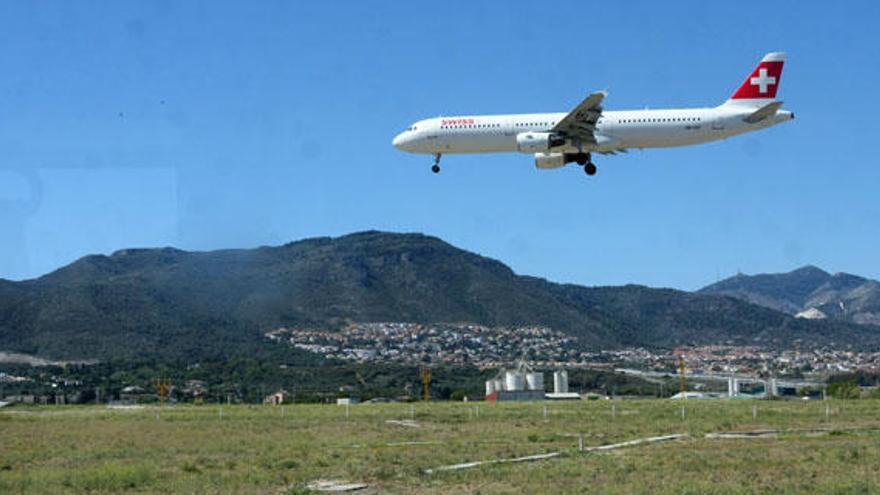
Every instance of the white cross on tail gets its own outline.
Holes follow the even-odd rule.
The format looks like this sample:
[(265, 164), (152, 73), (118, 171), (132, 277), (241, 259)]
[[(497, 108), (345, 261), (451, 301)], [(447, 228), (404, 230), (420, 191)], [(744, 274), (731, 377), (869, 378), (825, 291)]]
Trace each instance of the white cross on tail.
[(750, 80), (750, 84), (759, 86), (759, 93), (767, 93), (768, 86), (776, 84), (776, 78), (772, 76), (768, 77), (767, 70), (766, 68), (760, 68), (758, 77), (752, 77)]

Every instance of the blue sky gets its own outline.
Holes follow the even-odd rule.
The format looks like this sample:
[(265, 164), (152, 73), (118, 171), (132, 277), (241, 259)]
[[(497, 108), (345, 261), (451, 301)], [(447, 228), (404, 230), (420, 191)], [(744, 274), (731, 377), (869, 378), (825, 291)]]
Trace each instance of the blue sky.
[[(193, 250), (280, 244), (297, 239), (371, 229), (427, 233), (509, 264), (516, 272), (587, 285), (635, 283), (693, 289), (736, 272), (786, 271), (808, 263), (880, 279), (880, 173), (875, 156), (880, 127), (876, 94), (880, 68), (879, 3), (856, 2), (834, 9), (819, 2), (318, 2), (61, 2), (2, 2), (0, 14), (0, 278), (19, 279), (38, 276), (90, 253), (109, 253), (125, 247), (173, 246)], [(417, 119), (441, 115), (568, 110), (590, 91), (609, 88), (606, 109), (713, 105), (725, 100), (766, 51), (789, 52), (779, 95), (798, 119), (767, 131), (700, 146), (598, 158), (599, 174), (589, 179), (576, 167), (540, 172), (529, 156), (517, 154), (445, 156), (440, 175), (430, 174), (430, 157), (401, 153), (390, 146), (391, 137)]]

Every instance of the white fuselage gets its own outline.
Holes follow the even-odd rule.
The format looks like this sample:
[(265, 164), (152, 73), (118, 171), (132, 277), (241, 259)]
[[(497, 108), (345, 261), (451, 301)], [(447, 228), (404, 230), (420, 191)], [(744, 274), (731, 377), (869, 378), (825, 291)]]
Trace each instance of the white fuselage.
[[(768, 127), (792, 119), (793, 113), (782, 110), (754, 124), (742, 120), (756, 109), (753, 105), (745, 106), (726, 104), (713, 108), (697, 108), (652, 110), (604, 111), (596, 124), (596, 143), (587, 143), (569, 139), (563, 145), (554, 147), (551, 151), (562, 153), (606, 153), (624, 149), (684, 146), (712, 141)], [(519, 134), (529, 132), (549, 132), (567, 113), (522, 114), (443, 117), (421, 120), (394, 138), (393, 146), (409, 152), (438, 154), (530, 151), (520, 149), (516, 138)]]

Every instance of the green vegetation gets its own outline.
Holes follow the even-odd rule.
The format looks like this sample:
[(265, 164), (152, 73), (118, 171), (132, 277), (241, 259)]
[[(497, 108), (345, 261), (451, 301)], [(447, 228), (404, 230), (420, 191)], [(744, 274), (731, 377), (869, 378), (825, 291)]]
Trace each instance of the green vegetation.
[(828, 386), (827, 393), (832, 397), (838, 399), (858, 399), (860, 396), (860, 390), (857, 384), (853, 381), (845, 381), (839, 382), (832, 383)]
[[(198, 364), (114, 361), (92, 365), (32, 367), (28, 365), (1, 365), (0, 370), (18, 376), (28, 377), (33, 380), (16, 383), (0, 383), (0, 397), (7, 395), (35, 395), (78, 394), (81, 402), (95, 402), (97, 389), (101, 389), (102, 401), (119, 398), (123, 388), (134, 385), (142, 388), (148, 393), (139, 401), (155, 401), (153, 380), (160, 377), (169, 379), (174, 388), (170, 396), (173, 400), (188, 402), (194, 399), (183, 391), (188, 381), (199, 380), (204, 391), (203, 400), (210, 403), (240, 402), (261, 403), (266, 395), (281, 389), (287, 390), (295, 402), (320, 402), (334, 399), (341, 393), (366, 400), (377, 397), (394, 397), (421, 395), (422, 386), (418, 367), (410, 366), (363, 364), (346, 364), (335, 366), (284, 366), (256, 359), (239, 358), (226, 361), (205, 361)], [(662, 388), (637, 377), (592, 370), (572, 370), (569, 377), (572, 390), (607, 394), (653, 396), (664, 390), (672, 393), (673, 387)], [(495, 374), (497, 370), (482, 370), (472, 367), (439, 367), (432, 368), (431, 396), (435, 398), (461, 400), (464, 396), (481, 397), (484, 393), (484, 381)]]
[(333, 329), (352, 321), (469, 322), (498, 326), (541, 324), (577, 337), (582, 346), (594, 349), (624, 346), (673, 347), (677, 345), (719, 343), (777, 346), (858, 345), (862, 350), (878, 345), (880, 334), (867, 326), (830, 321), (808, 321), (728, 297), (635, 286), (591, 288), (551, 283), (542, 279), (517, 275), (502, 263), (456, 248), (436, 238), (420, 235), (367, 232), (336, 238), (310, 239), (278, 247), (207, 252), (186, 252), (169, 248), (124, 250), (109, 256), (88, 256), (36, 280), (0, 283), (0, 350), (67, 359), (192, 361), (252, 358), (305, 366), (321, 363), (317, 356), (266, 341), (264, 333), (282, 326)]
[[(880, 403), (874, 400), (850, 401), (685, 401), (652, 400), (515, 403), (360, 404), (349, 409), (333, 405), (264, 406), (181, 406), (118, 410), (95, 406), (39, 407), (14, 406), (0, 410), (3, 447), (0, 451), (0, 493), (307, 493), (303, 484), (316, 479), (338, 479), (368, 483), (380, 493), (609, 493), (876, 493), (880, 488), (880, 429)], [(426, 476), (424, 469), (455, 463), (535, 454), (562, 450), (563, 457), (534, 463), (490, 466)], [(597, 446), (649, 436), (687, 432), (689, 439), (591, 454), (577, 452), (578, 435), (583, 435), (585, 446)], [(705, 432), (766, 429), (787, 430), (778, 437), (747, 439), (706, 439)], [(409, 419), (411, 413), (419, 428), (396, 426), (385, 420)]]

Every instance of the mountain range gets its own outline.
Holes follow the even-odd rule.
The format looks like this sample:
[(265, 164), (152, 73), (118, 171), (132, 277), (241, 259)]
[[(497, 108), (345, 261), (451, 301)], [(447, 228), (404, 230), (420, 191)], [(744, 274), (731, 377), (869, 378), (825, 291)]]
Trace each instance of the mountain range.
[(740, 274), (705, 287), (698, 292), (704, 294), (727, 295), (803, 318), (822, 319), (828, 318), (860, 324), (880, 325), (880, 282), (845, 273), (830, 274), (814, 266), (806, 266), (788, 273), (776, 274), (762, 274), (750, 276)]
[[(91, 255), (39, 278), (20, 282), (0, 281), (0, 351), (17, 352), (53, 359), (126, 359), (140, 357), (185, 360), (268, 355), (283, 347), (268, 343), (264, 333), (282, 327), (337, 329), (353, 321), (468, 322), (497, 326), (541, 324), (577, 337), (582, 347), (591, 349), (636, 346), (667, 348), (682, 345), (724, 343), (784, 347), (793, 346), (876, 347), (880, 341), (880, 328), (845, 321), (796, 318), (792, 314), (810, 291), (795, 283), (795, 296), (782, 296), (787, 290), (768, 290), (760, 305), (742, 299), (745, 292), (719, 293), (710, 287), (696, 293), (631, 285), (616, 287), (586, 287), (519, 275), (500, 262), (455, 247), (433, 236), (368, 231), (335, 238), (312, 238), (276, 247), (191, 253), (171, 248), (121, 250), (109, 256)], [(309, 359), (303, 351), (288, 350), (290, 359)], [(771, 301), (790, 301), (791, 306), (769, 306)]]

